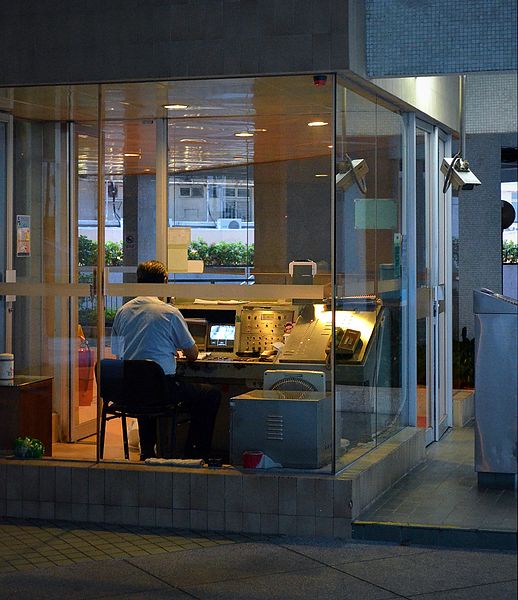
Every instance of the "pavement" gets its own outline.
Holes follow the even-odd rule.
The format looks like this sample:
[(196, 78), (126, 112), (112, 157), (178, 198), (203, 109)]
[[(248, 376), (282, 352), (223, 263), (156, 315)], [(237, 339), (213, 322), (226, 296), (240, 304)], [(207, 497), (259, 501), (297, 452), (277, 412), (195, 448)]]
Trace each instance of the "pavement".
[(517, 596), (517, 555), (512, 552), (444, 548), (375, 542), (298, 538), (283, 536), (253, 536), (116, 526), (29, 520), (1, 519), (0, 527), (0, 599), (104, 599), (153, 599), (225, 599), (322, 600), (326, 599), (382, 600), (391, 598), (453, 600), (515, 600)]

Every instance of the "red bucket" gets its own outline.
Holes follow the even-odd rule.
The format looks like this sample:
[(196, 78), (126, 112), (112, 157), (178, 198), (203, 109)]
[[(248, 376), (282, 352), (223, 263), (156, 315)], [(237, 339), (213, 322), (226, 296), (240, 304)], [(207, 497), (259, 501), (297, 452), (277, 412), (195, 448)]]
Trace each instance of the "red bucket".
[(242, 455), (242, 462), (244, 468), (257, 468), (260, 462), (263, 457), (263, 452), (259, 451), (244, 451)]

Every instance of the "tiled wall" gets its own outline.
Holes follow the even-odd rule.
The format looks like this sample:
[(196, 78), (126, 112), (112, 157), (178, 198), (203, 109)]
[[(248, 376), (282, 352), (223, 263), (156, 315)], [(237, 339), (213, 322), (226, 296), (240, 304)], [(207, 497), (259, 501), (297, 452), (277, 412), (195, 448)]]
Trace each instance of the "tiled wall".
[(424, 458), (424, 439), (421, 431), (407, 428), (377, 449), (355, 463), (354, 467), (337, 478), (313, 475), (245, 474), (238, 471), (177, 470), (165, 467), (151, 471), (150, 466), (135, 466), (112, 464), (5, 461), (0, 462), (0, 516), (52, 519), (235, 532), (335, 537), (348, 538), (351, 534), (351, 522), (365, 506)]
[[(465, 109), (466, 113), (466, 133), (502, 133), (518, 131), (518, 76), (516, 72), (504, 72), (500, 73), (469, 74), (466, 79)], [(516, 145), (516, 133), (514, 143)]]
[(3, 2), (0, 11), (0, 55), (2, 59), (0, 85), (31, 83), (89, 82), (169, 78), (211, 77), (254, 74), (325, 71), (343, 69), (347, 64), (347, 0), (145, 0), (89, 0), (85, 2), (71, 2), (67, 0), (25, 0), (21, 2)]
[(517, 29), (517, 4), (515, 0), (435, 0), (431, 2), (416, 0), (366, 0), (366, 40), (367, 72), (369, 77), (430, 75), (450, 73), (510, 70), (516, 69), (518, 64)]

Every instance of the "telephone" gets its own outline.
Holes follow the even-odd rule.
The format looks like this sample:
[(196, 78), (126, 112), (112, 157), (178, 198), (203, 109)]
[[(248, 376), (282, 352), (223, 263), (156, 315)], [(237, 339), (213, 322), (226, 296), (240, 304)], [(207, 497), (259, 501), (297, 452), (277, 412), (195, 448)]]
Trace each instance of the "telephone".
[(360, 348), (362, 344), (361, 337), (361, 332), (353, 329), (345, 329), (345, 331), (340, 328), (337, 328), (337, 332), (336, 355), (348, 358), (353, 356), (356, 350)]
[[(362, 345), (361, 336), (361, 331), (350, 329), (344, 329), (340, 327), (336, 327), (336, 354), (337, 358), (351, 358)], [(326, 349), (326, 355), (328, 355), (331, 350), (332, 342), (332, 338), (330, 335), (329, 338)]]

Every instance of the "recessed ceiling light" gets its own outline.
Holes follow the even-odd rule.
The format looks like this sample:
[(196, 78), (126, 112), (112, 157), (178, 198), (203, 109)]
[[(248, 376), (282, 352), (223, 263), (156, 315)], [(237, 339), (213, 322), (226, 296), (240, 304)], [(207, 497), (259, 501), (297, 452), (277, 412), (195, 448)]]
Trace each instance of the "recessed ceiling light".
[(252, 132), (248, 131), (243, 131), (245, 132), (239, 132), (234, 134), (234, 136), (239, 137), (253, 137), (254, 134)]
[(267, 132), (267, 129), (263, 128), (252, 128), (251, 131), (254, 132)]
[(84, 139), (88, 138), (89, 137), (85, 134), (78, 134), (78, 137)]
[(319, 177), (317, 178), (324, 177), (328, 177), (328, 174), (315, 174), (315, 177)]
[(124, 153), (124, 156), (127, 157), (136, 157), (140, 158), (141, 155), (138, 153)]
[(328, 125), (328, 123), (327, 122), (319, 121), (313, 121), (308, 123), (308, 126), (312, 127), (316, 127)]
[(162, 106), (167, 110), (180, 110), (189, 108), (189, 105), (183, 104), (167, 104)]
[(331, 149), (333, 148), (333, 145), (328, 145), (327, 147)]

